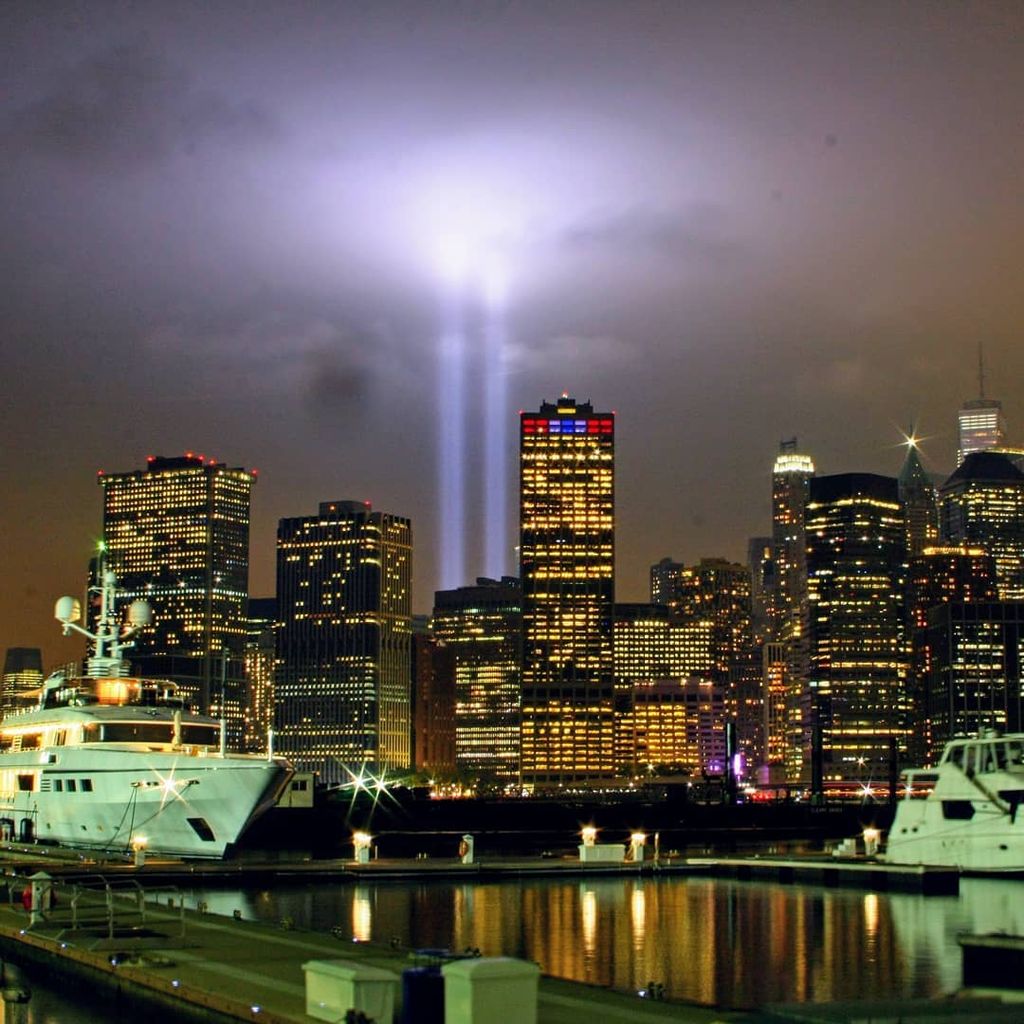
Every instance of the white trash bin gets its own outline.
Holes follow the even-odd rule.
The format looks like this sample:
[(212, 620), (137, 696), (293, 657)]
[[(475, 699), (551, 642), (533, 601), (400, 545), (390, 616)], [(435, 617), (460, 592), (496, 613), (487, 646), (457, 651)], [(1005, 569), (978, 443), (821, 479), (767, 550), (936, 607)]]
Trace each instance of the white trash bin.
[(391, 1024), (400, 980), (399, 974), (347, 960), (311, 960), (302, 965), (305, 973), (306, 1014), (314, 1019), (336, 1022), (343, 1020), (347, 1010), (356, 1009), (381, 1024)]
[(444, 985), (445, 1024), (537, 1024), (538, 988), (540, 969), (536, 964), (512, 958), (474, 958), (455, 961), (442, 966)]

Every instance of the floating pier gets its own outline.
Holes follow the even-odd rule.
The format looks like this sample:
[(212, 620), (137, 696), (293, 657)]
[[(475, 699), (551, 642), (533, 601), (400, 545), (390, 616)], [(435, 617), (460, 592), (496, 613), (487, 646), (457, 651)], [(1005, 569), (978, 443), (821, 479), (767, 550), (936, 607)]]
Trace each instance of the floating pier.
[(916, 893), (927, 896), (958, 895), (960, 873), (955, 869), (889, 864), (862, 858), (841, 859), (822, 855), (818, 857), (787, 858), (781, 857), (691, 858), (686, 862), (694, 868), (703, 868), (709, 875), (742, 880), (866, 889), (874, 891), (895, 891)]

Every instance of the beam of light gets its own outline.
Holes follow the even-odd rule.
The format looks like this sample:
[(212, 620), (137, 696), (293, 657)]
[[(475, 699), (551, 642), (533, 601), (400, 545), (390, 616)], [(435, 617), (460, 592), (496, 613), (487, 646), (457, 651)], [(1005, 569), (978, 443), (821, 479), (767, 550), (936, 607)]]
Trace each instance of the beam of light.
[[(441, 331), (438, 358), (437, 421), (438, 425), (439, 547), (441, 589), (452, 589), (465, 584), (466, 490), (465, 480), (466, 448), (465, 422), (466, 410), (465, 333), (462, 296), (458, 280), (449, 276), (442, 295)], [(443, 274), (461, 273), (459, 250), (457, 246), (450, 251), (441, 269)]]
[(505, 268), (495, 259), (484, 270), (482, 285), (486, 310), (484, 363), (485, 437), (485, 572), (496, 580), (507, 574), (509, 552), (507, 494), (508, 472), (507, 459), (509, 423), (504, 362), (507, 339), (505, 306), (507, 283)]

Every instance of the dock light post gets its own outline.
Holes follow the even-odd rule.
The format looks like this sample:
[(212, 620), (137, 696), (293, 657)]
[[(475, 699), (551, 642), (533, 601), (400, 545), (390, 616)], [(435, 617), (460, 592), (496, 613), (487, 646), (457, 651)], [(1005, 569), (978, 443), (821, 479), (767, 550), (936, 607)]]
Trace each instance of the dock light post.
[(645, 848), (647, 836), (642, 832), (633, 832), (630, 837), (629, 859), (636, 863), (643, 862), (645, 854)]
[(52, 906), (53, 901), (52, 878), (47, 872), (39, 871), (30, 876), (30, 928), (43, 923)]
[(582, 844), (586, 847), (592, 847), (595, 846), (598, 829), (593, 826), (586, 826), (581, 829)]
[(133, 852), (133, 863), (136, 868), (140, 868), (144, 866), (146, 857), (146, 851), (148, 847), (148, 837), (139, 835), (135, 836), (131, 839), (130, 846)]
[(872, 827), (864, 828), (863, 835), (865, 850), (865, 856), (872, 857), (877, 855), (881, 834), (879, 829)]
[(369, 862), (370, 858), (370, 850), (372, 842), (372, 836), (366, 832), (358, 831), (353, 834), (354, 859), (358, 863), (364, 864)]

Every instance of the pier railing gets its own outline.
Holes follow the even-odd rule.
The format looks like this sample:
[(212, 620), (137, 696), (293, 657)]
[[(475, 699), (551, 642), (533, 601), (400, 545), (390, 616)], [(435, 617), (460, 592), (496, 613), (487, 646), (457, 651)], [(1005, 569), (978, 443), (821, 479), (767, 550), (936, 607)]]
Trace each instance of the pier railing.
[[(172, 886), (143, 886), (135, 879), (95, 875), (78, 877), (73, 881), (66, 882), (55, 878), (50, 882), (49, 893), (38, 913), (40, 921), (32, 927), (34, 931), (56, 932), (56, 939), (89, 938), (120, 942), (153, 938), (184, 938), (186, 929), (184, 900), (179, 888)], [(9, 887), (11, 901), (20, 900), (22, 896)]]

